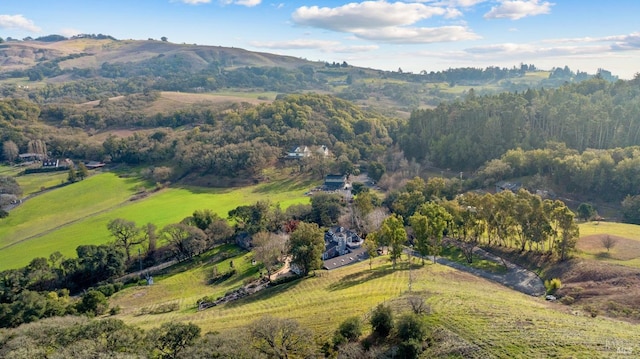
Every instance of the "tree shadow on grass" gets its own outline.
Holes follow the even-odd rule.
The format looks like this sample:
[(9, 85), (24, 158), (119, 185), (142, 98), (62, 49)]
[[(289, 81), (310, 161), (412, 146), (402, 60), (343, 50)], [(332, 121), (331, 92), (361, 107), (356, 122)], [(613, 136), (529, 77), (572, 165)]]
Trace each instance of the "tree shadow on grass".
[(394, 270), (390, 265), (376, 268), (372, 270), (365, 270), (358, 272), (350, 274), (342, 278), (338, 281), (330, 285), (328, 288), (331, 291), (335, 291), (349, 288), (358, 285), (362, 284), (368, 281), (378, 279), (395, 272), (399, 270), (406, 270), (408, 268), (402, 268), (399, 266)]
[(610, 253), (608, 252), (600, 252), (594, 255), (598, 259), (611, 259), (612, 257)]
[(289, 290), (294, 288), (302, 282), (305, 278), (301, 278), (290, 282), (281, 284), (275, 286), (269, 287), (251, 295), (242, 298), (234, 301), (228, 302), (225, 305), (226, 308), (232, 308), (237, 307), (254, 302), (268, 300), (275, 296), (283, 293)]

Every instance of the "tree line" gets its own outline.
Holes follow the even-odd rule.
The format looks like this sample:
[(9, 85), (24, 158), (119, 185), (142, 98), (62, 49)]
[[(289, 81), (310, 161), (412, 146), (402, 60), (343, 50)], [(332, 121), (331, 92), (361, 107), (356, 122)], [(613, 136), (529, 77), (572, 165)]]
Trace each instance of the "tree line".
[(421, 162), (428, 162), (440, 167), (464, 170), (477, 168), (487, 161), (500, 157), (509, 150), (520, 148), (527, 150), (542, 148), (549, 142), (564, 143), (567, 148), (582, 151), (589, 149), (608, 149), (619, 147), (635, 146), (640, 144), (640, 125), (636, 103), (640, 92), (639, 80), (609, 82), (597, 77), (582, 82), (567, 84), (557, 89), (532, 89), (519, 93), (506, 93), (478, 96), (470, 89), (464, 100), (442, 103), (435, 108), (414, 111), (405, 126), (401, 128), (398, 141), (406, 156)]

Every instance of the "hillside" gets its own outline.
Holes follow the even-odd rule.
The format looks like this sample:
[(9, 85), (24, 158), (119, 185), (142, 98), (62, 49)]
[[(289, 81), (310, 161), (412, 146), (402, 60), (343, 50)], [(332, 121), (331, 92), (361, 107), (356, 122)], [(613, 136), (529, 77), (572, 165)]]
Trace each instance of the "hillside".
[[(346, 63), (320, 62), (235, 48), (189, 44), (176, 44), (164, 41), (75, 38), (56, 42), (13, 41), (0, 44), (0, 81), (5, 96), (26, 97), (48, 103), (64, 100), (78, 102), (141, 92), (147, 90), (194, 92), (206, 92), (233, 89), (287, 93), (306, 91), (317, 91), (332, 93), (365, 106), (404, 112), (417, 108), (436, 106), (440, 101), (459, 98), (472, 89), (479, 93), (495, 93), (505, 91), (524, 91), (530, 88), (555, 88), (565, 83), (588, 79), (591, 75), (564, 69), (541, 70), (532, 65), (509, 68), (467, 68), (416, 74), (354, 67)], [(604, 70), (600, 75), (611, 81), (616, 79)], [(63, 87), (64, 93), (59, 93), (57, 86)]]

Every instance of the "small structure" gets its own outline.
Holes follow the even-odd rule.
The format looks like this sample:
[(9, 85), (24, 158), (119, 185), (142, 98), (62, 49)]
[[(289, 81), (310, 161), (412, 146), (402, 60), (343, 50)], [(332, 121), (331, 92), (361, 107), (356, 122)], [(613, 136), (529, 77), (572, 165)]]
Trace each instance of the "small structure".
[(316, 151), (318, 154), (324, 157), (328, 157), (329, 155), (329, 151), (327, 146), (323, 145), (322, 145), (318, 147)]
[(325, 260), (339, 256), (345, 255), (356, 249), (361, 247), (364, 241), (355, 232), (343, 227), (334, 227), (325, 232), (324, 241), (325, 239), (325, 251), (323, 252), (322, 259)]
[(47, 157), (43, 154), (37, 153), (23, 153), (18, 155), (21, 161), (29, 162), (38, 161), (42, 161)]
[(345, 175), (329, 174), (325, 177), (324, 185), (323, 185), (325, 190), (336, 190), (345, 189), (346, 184), (347, 180)]
[(522, 184), (518, 182), (509, 182), (503, 181), (496, 184), (496, 193), (499, 193), (506, 190), (510, 191), (514, 193), (518, 192), (519, 189), (522, 188)]
[(311, 152), (309, 148), (306, 146), (302, 145), (291, 148), (287, 153), (287, 154), (286, 158), (291, 159), (298, 159), (302, 158), (309, 157), (311, 156)]
[(100, 168), (105, 166), (105, 163), (96, 161), (90, 161), (85, 163), (85, 167), (88, 169), (95, 169)]
[(60, 168), (60, 169), (64, 168), (68, 168), (72, 166), (72, 161), (68, 159), (63, 160), (53, 159), (47, 159), (42, 162), (42, 167), (45, 168)]

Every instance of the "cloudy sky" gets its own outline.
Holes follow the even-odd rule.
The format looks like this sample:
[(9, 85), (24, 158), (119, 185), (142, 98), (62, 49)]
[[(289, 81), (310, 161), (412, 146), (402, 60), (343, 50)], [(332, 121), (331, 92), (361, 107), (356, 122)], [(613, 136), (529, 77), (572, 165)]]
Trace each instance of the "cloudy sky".
[(517, 66), (521, 63), (533, 64), (544, 69), (568, 65), (571, 69), (594, 73), (599, 68), (604, 68), (623, 78), (631, 78), (640, 71), (640, 0), (591, 1), (587, 0), (473, 0), (337, 1), (201, 0), (0, 0), (0, 37), (24, 38), (55, 34), (72, 35), (80, 33), (108, 34), (120, 39), (141, 39), (167, 37), (171, 42), (227, 46), (294, 56), (311, 60), (346, 62), (353, 65), (388, 70), (401, 69), (406, 72), (435, 71), (456, 67)]

